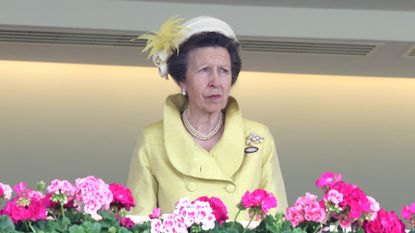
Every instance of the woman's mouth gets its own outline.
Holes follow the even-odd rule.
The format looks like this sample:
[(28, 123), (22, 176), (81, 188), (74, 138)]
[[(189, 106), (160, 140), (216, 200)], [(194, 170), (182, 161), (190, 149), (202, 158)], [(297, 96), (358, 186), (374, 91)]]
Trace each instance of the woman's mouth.
[(222, 95), (218, 94), (213, 94), (215, 95), (210, 95), (205, 98), (207, 98), (211, 100), (216, 100), (222, 98)]

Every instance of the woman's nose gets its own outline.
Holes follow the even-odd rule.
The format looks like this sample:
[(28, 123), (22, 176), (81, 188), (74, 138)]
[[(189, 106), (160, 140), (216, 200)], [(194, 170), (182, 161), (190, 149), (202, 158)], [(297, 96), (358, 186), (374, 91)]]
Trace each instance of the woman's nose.
[(218, 87), (219, 85), (220, 76), (219, 75), (219, 71), (213, 71), (211, 74), (210, 86), (213, 87)]

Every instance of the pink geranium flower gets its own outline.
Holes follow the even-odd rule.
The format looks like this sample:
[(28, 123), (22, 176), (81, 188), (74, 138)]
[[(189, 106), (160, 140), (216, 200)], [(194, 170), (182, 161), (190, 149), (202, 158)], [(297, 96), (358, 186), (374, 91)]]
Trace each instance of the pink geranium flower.
[(355, 185), (350, 184), (343, 182), (337, 182), (332, 188), (343, 194), (343, 202), (340, 203), (340, 205), (343, 209), (350, 208), (349, 215), (348, 217), (352, 220), (357, 220), (365, 214), (371, 213), (371, 203), (364, 192), (360, 188)]
[(157, 232), (157, 228), (160, 232), (173, 233), (181, 233), (179, 232), (187, 233), (189, 228), (194, 224), (199, 224), (202, 229), (206, 231), (213, 229), (215, 225), (215, 217), (211, 208), (209, 202), (207, 202), (196, 200), (192, 202), (187, 198), (182, 198), (176, 203), (176, 207), (173, 213), (162, 216), (161, 222), (159, 222), (159, 219), (151, 219), (151, 223), (156, 229), (151, 232)]
[(369, 196), (367, 196), (368, 199), (370, 203), (370, 211), (369, 218), (370, 220), (374, 220), (377, 216), (377, 213), (380, 209), (380, 205), (373, 197)]
[(405, 227), (403, 223), (402, 222), (393, 211), (388, 212), (384, 209), (380, 209), (377, 214), (377, 216), (373, 221), (369, 221), (365, 222), (364, 226), (363, 226), (366, 232), (367, 233), (405, 233)]
[(69, 181), (65, 180), (60, 180), (56, 179), (51, 182), (51, 184), (47, 187), (48, 195), (51, 198), (55, 195), (63, 194), (65, 197), (62, 204), (66, 204), (71, 201), (75, 198), (76, 189)]
[(203, 196), (198, 198), (195, 200), (206, 202), (208, 202), (213, 211), (213, 213), (215, 217), (219, 224), (223, 224), (228, 218), (228, 212), (226, 207), (222, 201), (218, 198), (214, 197), (211, 197)]
[(415, 229), (415, 202), (410, 205), (404, 206), (401, 212), (402, 217), (407, 220), (409, 220), (409, 226), (413, 229)]
[(328, 215), (327, 219), (335, 219), (343, 228), (347, 228), (356, 223), (360, 226), (362, 221), (375, 219), (380, 208), (379, 203), (373, 198), (365, 194), (358, 186), (342, 181), (342, 175), (331, 172), (324, 172), (316, 182), (316, 186), (322, 188), (325, 192), (323, 199), (320, 203), (325, 208)]
[(105, 183), (102, 179), (97, 178), (93, 176), (88, 176), (88, 177), (76, 179), (76, 193), (75, 202), (79, 210), (83, 210), (86, 213), (91, 214), (92, 218), (98, 220), (102, 217), (97, 213), (101, 208), (105, 209), (109, 209), (111, 203), (113, 199), (113, 195), (109, 188), (109, 185)]
[(328, 172), (323, 172), (319, 179), (317, 179), (315, 183), (317, 187), (322, 188), (326, 190), (330, 189), (332, 186), (338, 182), (342, 181), (342, 175), (338, 173)]
[(129, 229), (133, 228), (135, 225), (135, 224), (130, 218), (126, 217), (122, 217), (119, 221), (121, 226), (122, 226)]
[(46, 208), (43, 204), (43, 200), (44, 196), (40, 193), (27, 188), (25, 183), (22, 182), (14, 186), (14, 189), (17, 194), (17, 196), (8, 202), (0, 214), (4, 215), (8, 215), (12, 220), (15, 224), (19, 221), (24, 221), (31, 220), (29, 221), (44, 220), (47, 218), (47, 212)]
[(159, 219), (153, 219), (149, 220), (151, 221), (151, 228), (150, 233), (160, 233), (163, 225), (162, 221)]
[(20, 202), (21, 199), (14, 199), (16, 200), (9, 201), (2, 212), (2, 214), (8, 215), (12, 220), (15, 224), (19, 221), (24, 221), (28, 220), (32, 221), (41, 220), (45, 220), (47, 217), (47, 212), (46, 208), (42, 205), (41, 201), (37, 200), (29, 200), (27, 205), (22, 205)]
[(0, 198), (4, 198), (5, 199), (10, 200), (12, 195), (12, 190), (10, 186), (6, 184), (0, 183)]
[(26, 183), (24, 182), (20, 182), (14, 186), (13, 189), (17, 194), (19, 196), (23, 195), (22, 194), (26, 189)]
[(257, 209), (261, 211), (260, 216), (262, 217), (266, 215), (271, 208), (276, 208), (277, 206), (277, 201), (274, 195), (270, 192), (268, 192), (263, 189), (256, 189), (251, 193), (248, 191), (244, 194), (242, 198), (241, 203), (243, 207), (253, 209)]
[(306, 192), (306, 195), (302, 197), (299, 197), (292, 207), (287, 208), (285, 217), (292, 223), (293, 227), (297, 226), (301, 223), (305, 221), (323, 223), (326, 217), (326, 213), (324, 208), (320, 206), (319, 202), (317, 200), (317, 196)]
[(161, 213), (160, 208), (154, 208), (151, 214), (149, 214), (149, 218), (151, 219), (155, 219), (159, 218)]
[(332, 203), (336, 206), (340, 203), (343, 202), (343, 194), (342, 194), (336, 190), (332, 189), (334, 190), (328, 190), (330, 191), (326, 193), (324, 197), (325, 200)]
[(50, 193), (61, 193), (65, 194), (68, 198), (72, 197), (75, 195), (76, 189), (70, 182), (66, 180), (62, 180), (54, 179), (51, 183), (47, 188), (47, 191)]
[(408, 205), (404, 206), (401, 212), (401, 214), (404, 219), (410, 220), (412, 217), (413, 215), (415, 218), (415, 202), (410, 205)]
[(338, 203), (342, 210), (348, 210), (348, 212), (345, 212), (346, 215), (339, 216), (341, 221), (340, 222), (341, 226), (345, 228), (350, 226), (352, 223), (360, 218), (373, 214), (374, 204), (358, 186), (346, 183), (347, 182), (340, 181), (331, 186), (331, 190), (335, 190), (343, 195), (343, 201)]
[(120, 210), (120, 208), (124, 208), (128, 211), (129, 210), (136, 205), (132, 194), (130, 190), (126, 187), (120, 184), (114, 183), (113, 183), (109, 185), (109, 189), (110, 189), (113, 195), (113, 199), (112, 204), (117, 206)]

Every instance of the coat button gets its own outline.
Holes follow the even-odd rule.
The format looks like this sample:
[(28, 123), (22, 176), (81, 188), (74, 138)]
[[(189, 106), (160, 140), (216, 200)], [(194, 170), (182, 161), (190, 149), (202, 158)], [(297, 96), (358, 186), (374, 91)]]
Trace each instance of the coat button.
[(196, 189), (196, 184), (192, 182), (189, 182), (186, 186), (187, 190), (191, 192), (194, 192)]
[(225, 186), (226, 191), (230, 193), (234, 192), (236, 188), (235, 185), (231, 184), (229, 184)]

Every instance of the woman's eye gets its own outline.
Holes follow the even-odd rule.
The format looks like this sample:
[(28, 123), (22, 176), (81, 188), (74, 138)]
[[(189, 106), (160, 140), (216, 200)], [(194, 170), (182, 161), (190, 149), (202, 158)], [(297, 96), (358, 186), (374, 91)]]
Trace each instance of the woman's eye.
[(208, 71), (208, 67), (204, 67), (200, 69), (199, 72), (203, 72)]
[(225, 74), (229, 73), (229, 70), (224, 68), (223, 68), (220, 70), (222, 73), (227, 73)]

